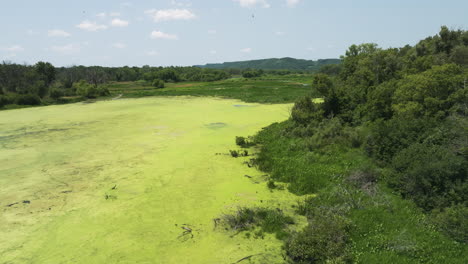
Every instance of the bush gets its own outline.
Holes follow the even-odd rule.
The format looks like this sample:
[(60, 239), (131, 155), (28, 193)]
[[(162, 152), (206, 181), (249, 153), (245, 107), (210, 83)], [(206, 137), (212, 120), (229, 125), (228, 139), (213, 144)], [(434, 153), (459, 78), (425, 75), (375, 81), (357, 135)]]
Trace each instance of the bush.
[(275, 233), (278, 239), (286, 238), (287, 234), (285, 231), (286, 227), (290, 224), (294, 224), (294, 220), (290, 216), (285, 216), (279, 208), (275, 209), (259, 208), (245, 208), (241, 207), (233, 214), (227, 214), (222, 217), (222, 220), (227, 224), (230, 229), (240, 231), (245, 231), (250, 230), (256, 227), (260, 228), (259, 235), (263, 232), (270, 233)]
[(35, 94), (24, 94), (22, 95), (18, 95), (16, 98), (16, 99), (15, 103), (19, 105), (40, 105), (42, 101), (41, 100), (39, 96)]
[(349, 239), (347, 232), (349, 225), (348, 221), (344, 218), (336, 214), (331, 213), (325, 210), (322, 210), (313, 216), (306, 228), (302, 231), (294, 234), (285, 244), (286, 255), (295, 263), (303, 264), (316, 263), (351, 263), (351, 258), (347, 252), (347, 243)]
[(110, 94), (110, 92), (108, 88), (104, 86), (98, 86), (97, 90), (97, 94), (100, 96), (109, 96)]
[(15, 98), (17, 98), (13, 95), (0, 95), (0, 107), (2, 107), (6, 105), (15, 103)]
[(295, 102), (291, 112), (291, 117), (293, 121), (299, 124), (305, 125), (313, 121), (321, 121), (323, 118), (324, 112), (320, 104), (313, 104), (311, 96), (306, 96)]
[(235, 158), (239, 157), (240, 155), (238, 151), (236, 150), (229, 150), (231, 156)]
[(50, 96), (51, 98), (56, 100), (59, 99), (59, 98), (64, 96), (64, 92), (62, 90), (55, 88), (50, 91)]
[(109, 96), (110, 92), (107, 87), (100, 85), (102, 86), (95, 86), (90, 84), (83, 80), (82, 80), (78, 82), (74, 84), (73, 83), (73, 87), (76, 91), (76, 94), (88, 98), (96, 98), (99, 96)]
[(236, 136), (235, 141), (236, 145), (237, 145), (243, 148), (247, 148), (253, 145), (254, 144), (247, 139), (247, 138), (239, 136)]
[(437, 210), (432, 213), (434, 222), (439, 228), (443, 232), (454, 239), (460, 242), (464, 243), (468, 243), (468, 207), (463, 204), (459, 204), (443, 209), (445, 210)]
[(158, 79), (154, 79), (152, 82), (152, 86), (156, 88), (164, 88), (165, 86), (165, 84), (163, 80)]
[(467, 197), (468, 184), (466, 179), (468, 164), (464, 158), (454, 153), (447, 147), (421, 143), (417, 143), (412, 145), (395, 156), (392, 165), (394, 172), (389, 180), (392, 187), (397, 189), (406, 197), (413, 199), (417, 205), (426, 210), (448, 206), (453, 202), (457, 203), (459, 202), (466, 201)]

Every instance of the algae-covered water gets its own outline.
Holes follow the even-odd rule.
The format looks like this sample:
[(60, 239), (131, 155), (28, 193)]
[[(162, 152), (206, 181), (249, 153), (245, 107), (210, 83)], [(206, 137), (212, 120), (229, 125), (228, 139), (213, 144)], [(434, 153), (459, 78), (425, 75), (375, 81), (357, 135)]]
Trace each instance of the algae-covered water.
[[(214, 219), (243, 205), (254, 206), (287, 207), (295, 197), (284, 191), (269, 192), (262, 179), (262, 173), (242, 163), (248, 158), (233, 158), (225, 154), (236, 148), (234, 138), (253, 134), (270, 123), (287, 119), (290, 105), (272, 105), (246, 104), (240, 101), (209, 98), (178, 97), (174, 98), (149, 98), (106, 101), (88, 104), (83, 103), (6, 111), (0, 112), (0, 263), (233, 263), (244, 257), (256, 254), (249, 260), (256, 263), (283, 263), (280, 253), (281, 242), (269, 234), (263, 239), (247, 238), (214, 224)], [(183, 234), (182, 226), (192, 229), (193, 236)]]

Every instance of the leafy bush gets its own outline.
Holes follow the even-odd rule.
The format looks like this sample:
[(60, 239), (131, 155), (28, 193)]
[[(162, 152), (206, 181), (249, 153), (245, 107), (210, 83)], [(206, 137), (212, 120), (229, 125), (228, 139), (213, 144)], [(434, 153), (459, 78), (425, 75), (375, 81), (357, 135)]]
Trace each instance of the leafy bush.
[(0, 95), (0, 107), (2, 107), (6, 105), (15, 103), (15, 99), (16, 97), (17, 96), (8, 94), (6, 95)]
[(165, 86), (165, 84), (163, 80), (158, 79), (154, 79), (152, 82), (152, 86), (156, 88), (164, 88)]
[(301, 264), (318, 263), (351, 263), (351, 258), (347, 249), (347, 243), (349, 239), (347, 232), (350, 225), (349, 221), (339, 215), (323, 210), (316, 214), (311, 218), (309, 223), (303, 231), (293, 234), (291, 238), (285, 244), (286, 255), (295, 263)]
[(100, 85), (98, 86), (92, 85), (87, 82), (83, 80), (73, 84), (73, 89), (75, 89), (77, 94), (87, 98), (96, 98), (99, 96), (106, 96), (110, 95), (110, 92), (106, 86)]
[(443, 146), (419, 143), (417, 143), (401, 151), (393, 160), (392, 165), (394, 172), (391, 179), (389, 179), (391, 186), (399, 190), (406, 197), (413, 199), (422, 208), (428, 210), (449, 206), (451, 202), (457, 202), (466, 201), (468, 188), (467, 177), (468, 162), (462, 157), (454, 153), (449, 149)]
[(50, 95), (49, 96), (54, 99), (59, 99), (59, 98), (64, 96), (64, 92), (62, 90), (55, 88), (50, 91)]
[(240, 155), (238, 151), (236, 150), (229, 150), (231, 156), (235, 158), (239, 157)]
[(15, 103), (19, 105), (40, 105), (42, 101), (41, 102), (41, 98), (37, 95), (33, 94), (21, 94), (23, 95), (18, 95), (17, 94)]
[(313, 121), (321, 121), (323, 118), (324, 112), (320, 104), (313, 104), (311, 96), (306, 96), (296, 101), (292, 109), (291, 113), (291, 117), (293, 121), (299, 124), (305, 125)]
[(440, 210), (435, 210), (432, 214), (434, 223), (445, 233), (449, 236), (458, 241), (464, 243), (468, 243), (468, 207), (464, 204), (459, 204)]

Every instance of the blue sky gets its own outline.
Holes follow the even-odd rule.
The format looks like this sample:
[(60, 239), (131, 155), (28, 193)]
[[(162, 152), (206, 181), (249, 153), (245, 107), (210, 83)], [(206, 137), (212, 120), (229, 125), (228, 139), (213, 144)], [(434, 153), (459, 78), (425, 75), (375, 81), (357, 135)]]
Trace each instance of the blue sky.
[(468, 0), (394, 0), (390, 1), (378, 0), (212, 0), (82, 0), (78, 1), (64, 0), (0, 0), (0, 60), (32, 64), (40, 60), (50, 62), (57, 66), (81, 65), (132, 66), (150, 65), (154, 66), (185, 65), (277, 57), (291, 57), (307, 59), (338, 58), (352, 44), (373, 42), (382, 47), (399, 47), (408, 44), (415, 44), (418, 40), (437, 33), (441, 25), (467, 30), (468, 26)]

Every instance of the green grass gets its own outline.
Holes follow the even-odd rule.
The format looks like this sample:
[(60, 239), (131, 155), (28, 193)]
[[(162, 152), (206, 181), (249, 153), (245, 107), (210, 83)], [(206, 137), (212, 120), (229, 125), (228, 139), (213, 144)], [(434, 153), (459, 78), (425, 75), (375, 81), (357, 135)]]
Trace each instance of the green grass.
[(270, 78), (264, 77), (257, 79), (232, 78), (227, 80), (212, 82), (195, 82), (167, 83), (165, 88), (161, 89), (157, 89), (143, 83), (135, 82), (109, 83), (108, 87), (113, 95), (117, 95), (121, 94), (125, 97), (164, 96), (189, 96), (218, 97), (235, 99), (239, 99), (245, 102), (272, 103), (289, 103), (293, 102), (300, 97), (311, 93), (311, 87), (303, 84), (310, 83), (311, 77), (303, 76), (298, 77), (294, 76), (281, 76), (281, 78), (274, 76)]

